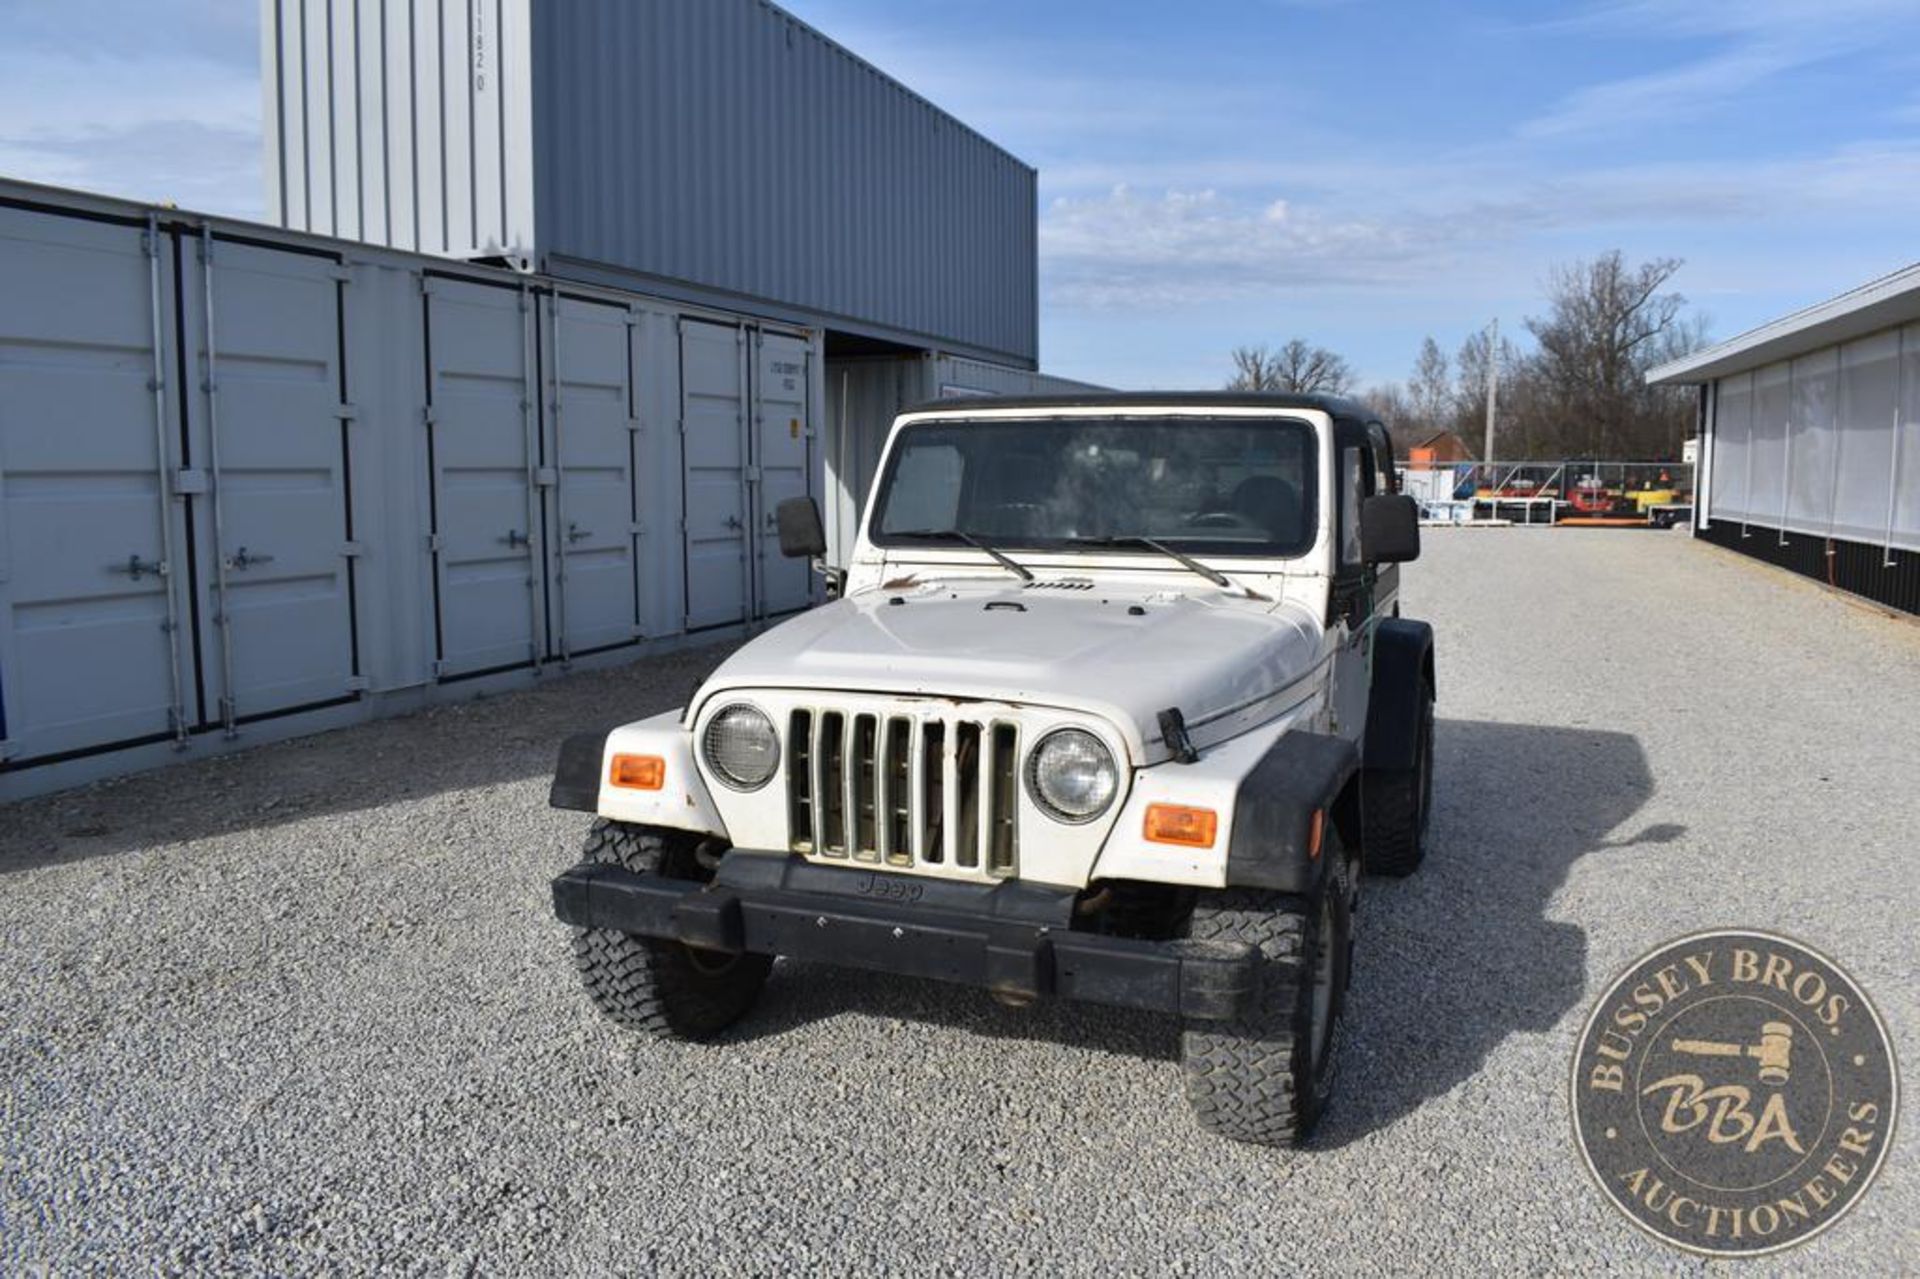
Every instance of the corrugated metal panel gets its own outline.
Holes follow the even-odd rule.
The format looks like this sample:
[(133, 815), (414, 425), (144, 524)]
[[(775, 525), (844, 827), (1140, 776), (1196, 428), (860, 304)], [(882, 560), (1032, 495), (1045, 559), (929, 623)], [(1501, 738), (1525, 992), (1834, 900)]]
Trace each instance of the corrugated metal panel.
[(1920, 614), (1920, 553), (1847, 539), (1813, 537), (1761, 524), (1743, 525), (1733, 522), (1717, 522), (1697, 534), (1706, 541), (1907, 613)]
[(528, 0), (261, 0), (266, 171), (270, 216), (288, 228), (463, 258), (504, 258), (523, 268), (533, 264), (532, 82), (528, 72), (531, 33)]
[(822, 319), (1031, 362), (1036, 352), (1035, 172), (791, 16), (760, 0), (577, 0), (535, 9), (535, 135), (540, 247), (552, 270), (588, 263), (800, 308)]
[(1071, 379), (951, 356), (943, 356), (936, 359), (932, 395), (937, 398), (977, 395), (1031, 395), (1068, 394), (1079, 391), (1101, 391), (1111, 389)]
[(827, 368), (823, 519), (826, 524), (830, 562), (844, 563), (850, 554), (891, 425), (900, 411), (938, 398), (963, 395), (1031, 395), (1107, 389), (1042, 373), (947, 355), (902, 358), (862, 358), (830, 361)]
[(1032, 366), (1037, 351), (1036, 178), (1033, 169), (765, 0), (582, 0), (536, 5), (520, 0), (263, 0), (269, 205), (285, 226), (465, 258), (503, 256), (559, 275)]

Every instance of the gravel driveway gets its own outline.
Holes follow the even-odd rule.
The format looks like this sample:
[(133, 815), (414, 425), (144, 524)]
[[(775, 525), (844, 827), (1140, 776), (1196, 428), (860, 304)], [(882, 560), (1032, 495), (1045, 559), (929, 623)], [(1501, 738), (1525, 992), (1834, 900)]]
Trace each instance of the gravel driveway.
[[(1705, 1266), (1643, 1238), (1600, 1199), (1572, 1148), (1564, 1085), (1576, 1030), (1605, 981), (1645, 949), (1684, 931), (1728, 923), (1781, 930), (1827, 950), (1873, 994), (1906, 1062), (1920, 1061), (1920, 878), (1913, 846), (1920, 739), (1920, 631), (1675, 533), (1443, 530), (1408, 574), (1407, 612), (1434, 620), (1441, 648), (1435, 855), (1411, 881), (1367, 884), (1339, 1098), (1314, 1152), (1238, 1148), (1197, 1132), (1182, 1101), (1172, 1021), (1084, 1008), (1002, 1009), (982, 993), (881, 976), (782, 964), (755, 1018), (718, 1046), (639, 1043), (594, 1016), (574, 982), (546, 880), (570, 861), (585, 819), (545, 808), (547, 774), (561, 734), (676, 705), (721, 652), (712, 649), (0, 809), (0, 1270), (531, 1272), (1015, 1271), (1699, 1271)], [(1920, 1272), (1920, 1123), (1909, 1116), (1879, 1183), (1852, 1215), (1816, 1242), (1757, 1270)]]

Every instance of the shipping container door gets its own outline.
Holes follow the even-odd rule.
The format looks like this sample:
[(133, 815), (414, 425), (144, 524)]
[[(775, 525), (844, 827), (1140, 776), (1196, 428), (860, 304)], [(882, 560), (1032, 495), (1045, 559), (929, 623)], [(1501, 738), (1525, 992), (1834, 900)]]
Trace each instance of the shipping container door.
[(189, 415), (197, 487), (207, 496), (196, 508), (197, 581), (207, 637), (200, 646), (201, 676), (221, 722), (230, 723), (350, 696), (356, 686), (351, 517), (346, 469), (352, 446), (350, 412), (344, 401), (339, 308), (345, 273), (333, 257), (204, 237), (188, 237), (187, 325), (196, 376)]
[(0, 744), (0, 753), (11, 763), (168, 734), (197, 712), (179, 705), (190, 643), (180, 622), (187, 606), (183, 527), (164, 478), (179, 466), (178, 395), (170, 359), (163, 365), (165, 383), (154, 393), (156, 287), (164, 352), (172, 349), (173, 251), (163, 236), (157, 261), (148, 259), (146, 228), (0, 207), (0, 445)]
[(746, 529), (746, 406), (744, 330), (729, 326), (683, 320), (680, 325), (686, 596), (686, 624), (691, 630), (745, 620), (749, 590)]
[(635, 402), (631, 379), (629, 311), (623, 306), (551, 294), (544, 299), (548, 447), (558, 460), (556, 482), (551, 490), (549, 571), (552, 579), (554, 641), (549, 654), (561, 658), (629, 643), (638, 636)]
[(435, 560), (438, 674), (445, 678), (536, 662), (544, 637), (545, 586), (536, 570), (545, 541), (537, 489), (544, 474), (538, 433), (531, 302), (523, 290), (436, 277), (426, 280), (429, 375), (430, 548)]
[(756, 424), (758, 529), (758, 584), (760, 612), (763, 616), (789, 613), (806, 608), (811, 602), (813, 574), (808, 560), (784, 558), (778, 543), (776, 509), (783, 500), (810, 495), (810, 347), (805, 341), (788, 335), (759, 334), (756, 341), (754, 418)]

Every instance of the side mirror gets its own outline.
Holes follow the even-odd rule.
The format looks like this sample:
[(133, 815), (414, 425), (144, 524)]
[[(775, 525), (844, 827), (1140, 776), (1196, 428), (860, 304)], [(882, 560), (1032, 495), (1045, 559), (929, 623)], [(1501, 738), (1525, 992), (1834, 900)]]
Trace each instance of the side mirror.
[(1365, 498), (1361, 510), (1361, 538), (1362, 558), (1369, 563), (1400, 563), (1417, 559), (1420, 552), (1420, 535), (1417, 504), (1412, 497), (1403, 495), (1376, 495)]
[(777, 505), (775, 514), (781, 553), (788, 558), (814, 558), (824, 556), (826, 547), (822, 517), (817, 504), (811, 496), (788, 498)]

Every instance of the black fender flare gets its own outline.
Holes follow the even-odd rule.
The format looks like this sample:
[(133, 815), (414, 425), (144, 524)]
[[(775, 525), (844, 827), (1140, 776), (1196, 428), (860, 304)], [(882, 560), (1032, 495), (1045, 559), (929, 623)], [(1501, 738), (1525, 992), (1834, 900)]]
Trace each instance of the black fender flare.
[(1381, 620), (1376, 626), (1366, 728), (1364, 767), (1369, 772), (1410, 770), (1415, 764), (1422, 685), (1434, 683), (1434, 647), (1432, 627), (1425, 622), (1399, 618)]
[(556, 770), (550, 790), (549, 803), (552, 808), (597, 813), (601, 769), (608, 732), (579, 732), (564, 739), (560, 748)]
[(1337, 736), (1296, 730), (1285, 732), (1239, 783), (1227, 849), (1226, 878), (1227, 886), (1261, 888), (1307, 897), (1317, 890), (1325, 871), (1326, 860), (1312, 844), (1316, 814), (1328, 813), (1350, 852), (1359, 850), (1359, 754), (1353, 742)]

